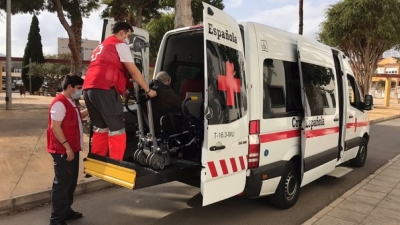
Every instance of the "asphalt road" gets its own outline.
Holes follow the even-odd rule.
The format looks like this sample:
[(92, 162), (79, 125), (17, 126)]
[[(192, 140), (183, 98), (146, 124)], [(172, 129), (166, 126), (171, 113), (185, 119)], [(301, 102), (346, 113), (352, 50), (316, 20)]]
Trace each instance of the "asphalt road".
[[(400, 128), (400, 120), (393, 120), (371, 126), (371, 139), (369, 145), (367, 162), (363, 168), (358, 168), (347, 175), (339, 179), (328, 177), (323, 177), (302, 188), (300, 197), (297, 203), (293, 208), (283, 211), (274, 208), (267, 203), (265, 198), (255, 199), (244, 199), (236, 197), (205, 207), (201, 207), (202, 198), (199, 189), (182, 184), (176, 182), (133, 191), (122, 188), (113, 188), (88, 194), (77, 196), (73, 208), (84, 213), (84, 218), (75, 221), (71, 221), (67, 224), (80, 225), (103, 225), (114, 224), (145, 225), (149, 224), (166, 225), (228, 224), (232, 225), (255, 224), (300, 224), (304, 222), (348, 190), (400, 153)], [(23, 224), (38, 225), (47, 224), (51, 209), (49, 205), (0, 217), (0, 225), (19, 225)]]

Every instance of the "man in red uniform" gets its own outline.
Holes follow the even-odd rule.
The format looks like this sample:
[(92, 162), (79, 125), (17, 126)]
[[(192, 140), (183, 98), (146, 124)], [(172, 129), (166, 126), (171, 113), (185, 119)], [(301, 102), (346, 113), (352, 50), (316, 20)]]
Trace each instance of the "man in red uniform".
[(125, 127), (123, 117), (123, 105), (120, 96), (126, 93), (126, 84), (129, 78), (125, 74), (129, 73), (135, 82), (143, 88), (148, 96), (153, 97), (157, 95), (156, 92), (150, 89), (134, 62), (130, 49), (128, 45), (130, 37), (133, 31), (132, 27), (129, 23), (118, 21), (113, 27), (111, 36), (107, 38), (93, 51), (90, 65), (85, 76), (84, 85), (84, 99), (90, 115), (92, 125), (94, 127), (93, 132), (91, 152), (98, 155), (105, 156), (118, 160), (122, 160), (123, 158), (126, 146), (126, 138)]
[(65, 220), (81, 218), (82, 214), (71, 209), (73, 202), (73, 194), (77, 185), (79, 166), (79, 153), (83, 148), (83, 131), (81, 118), (88, 116), (87, 110), (79, 111), (73, 100), (79, 99), (82, 94), (82, 89), (83, 79), (76, 75), (67, 75), (63, 82), (63, 92), (55, 97), (50, 106), (48, 116), (47, 139), (47, 151), (53, 156), (55, 176), (53, 183), (51, 197), (52, 205), (52, 210), (50, 220), (50, 225), (65, 225)]

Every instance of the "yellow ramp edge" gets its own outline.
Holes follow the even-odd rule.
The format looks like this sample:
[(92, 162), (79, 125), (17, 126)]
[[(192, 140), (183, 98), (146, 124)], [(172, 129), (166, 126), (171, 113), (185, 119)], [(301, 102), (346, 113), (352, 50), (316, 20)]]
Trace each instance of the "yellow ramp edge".
[(87, 157), (84, 163), (84, 172), (102, 179), (115, 184), (131, 189), (133, 189), (135, 185), (136, 171), (131, 169), (126, 168), (112, 164), (93, 159)]

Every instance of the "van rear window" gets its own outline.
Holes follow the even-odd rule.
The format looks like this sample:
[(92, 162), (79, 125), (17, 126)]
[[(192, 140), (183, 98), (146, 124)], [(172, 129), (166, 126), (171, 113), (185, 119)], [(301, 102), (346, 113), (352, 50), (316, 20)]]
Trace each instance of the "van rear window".
[(218, 43), (207, 41), (207, 62), (208, 92), (208, 105), (211, 110), (211, 117), (209, 120), (209, 124), (223, 124), (230, 123), (244, 116), (247, 111), (247, 99), (245, 77), (243, 54), (240, 52), (234, 49)]

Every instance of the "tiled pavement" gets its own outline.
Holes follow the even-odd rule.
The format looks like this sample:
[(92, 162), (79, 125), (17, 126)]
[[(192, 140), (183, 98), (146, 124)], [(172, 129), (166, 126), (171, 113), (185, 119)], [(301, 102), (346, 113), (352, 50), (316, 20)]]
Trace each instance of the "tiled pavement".
[(356, 225), (360, 224), (365, 225), (400, 225), (400, 155), (397, 156), (360, 183), (351, 189), (315, 215), (302, 225)]

